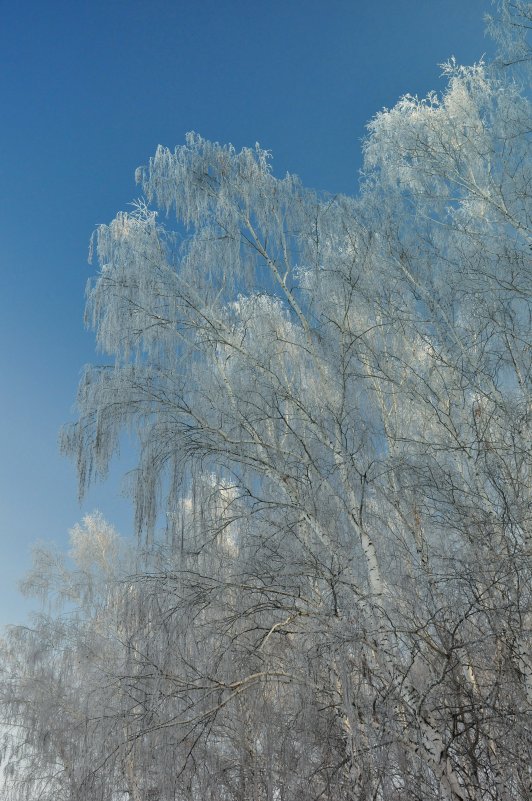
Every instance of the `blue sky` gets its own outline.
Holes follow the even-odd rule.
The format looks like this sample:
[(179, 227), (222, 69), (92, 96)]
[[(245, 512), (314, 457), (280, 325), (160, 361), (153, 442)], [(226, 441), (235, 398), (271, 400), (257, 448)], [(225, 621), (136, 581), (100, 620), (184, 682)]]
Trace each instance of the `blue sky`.
[(106, 0), (29, 0), (17, 3), (0, 0), (0, 97), (4, 119), (0, 131), (0, 377), (0, 624), (20, 621), (27, 607), (18, 596), (17, 581), (28, 567), (31, 544), (37, 540), (54, 540), (66, 548), (68, 530), (87, 512), (97, 507), (126, 535), (131, 529), (130, 503), (120, 495), (120, 467), (79, 506), (74, 465), (58, 455), (58, 428), (71, 417), (81, 366), (98, 360), (91, 333), (83, 330), (84, 286), (95, 268), (86, 264), (88, 241), (94, 226), (109, 220), (139, 194), (133, 178), (136, 166), (146, 163), (159, 143), (173, 147), (190, 131), (240, 147), (258, 142), (273, 152), (274, 173), (296, 172), (306, 184), (333, 192), (356, 193), (363, 126), (383, 106), (391, 106), (403, 93), (422, 94), (442, 87), (438, 65), (452, 55), (468, 64), (492, 49), (484, 34), (483, 14), (492, 8), (488, 0), (225, 0)]

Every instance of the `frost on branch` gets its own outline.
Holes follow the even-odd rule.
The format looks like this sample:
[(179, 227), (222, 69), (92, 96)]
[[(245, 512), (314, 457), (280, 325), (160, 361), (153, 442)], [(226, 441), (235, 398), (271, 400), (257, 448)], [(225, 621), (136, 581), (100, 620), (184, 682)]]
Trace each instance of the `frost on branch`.
[[(110, 712), (95, 723), (91, 697), (82, 713), (73, 701), (64, 723), (101, 734), (92, 772), (68, 751), (58, 758), (71, 786), (129, 798), (304, 801), (309, 798), (450, 801), (525, 801), (529, 776), (526, 711), (532, 701), (530, 582), (531, 178), (529, 98), (510, 75), (483, 62), (468, 69), (449, 62), (447, 91), (422, 99), (406, 96), (368, 124), (362, 192), (356, 197), (331, 197), (305, 189), (293, 175), (277, 180), (269, 168), (269, 154), (258, 147), (239, 152), (192, 134), (174, 152), (162, 147), (137, 175), (146, 198), (94, 235), (100, 272), (88, 288), (87, 319), (111, 364), (86, 368), (78, 393), (79, 420), (63, 433), (63, 450), (77, 459), (81, 491), (106, 472), (125, 430), (138, 440), (139, 460), (132, 484), (139, 544), (134, 556), (124, 556), (100, 519), (75, 535), (75, 552), (84, 577), (83, 612), (111, 667), (89, 654), (87, 684)], [(86, 673), (73, 667), (70, 655), (89, 647), (82, 638), (70, 649), (56, 620), (60, 676), (80, 688)], [(30, 636), (46, 655), (50, 685), (59, 694), (47, 620)], [(525, 13), (524, 4), (503, 3), (507, 13)]]

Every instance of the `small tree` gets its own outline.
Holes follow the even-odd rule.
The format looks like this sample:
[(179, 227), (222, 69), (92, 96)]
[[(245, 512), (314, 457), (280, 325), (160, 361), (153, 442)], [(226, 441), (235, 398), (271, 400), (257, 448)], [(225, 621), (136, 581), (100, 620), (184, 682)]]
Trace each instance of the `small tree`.
[[(115, 694), (116, 676), (124, 674), (124, 661), (120, 642), (121, 624), (126, 608), (120, 582), (121, 574), (131, 564), (128, 552), (111, 527), (98, 514), (88, 516), (71, 533), (72, 548), (69, 559), (55, 550), (40, 546), (34, 549), (33, 567), (23, 583), (24, 593), (42, 600), (42, 612), (34, 615), (31, 626), (11, 627), (3, 651), (3, 671), (0, 684), (0, 701), (4, 718), (9, 724), (7, 774), (3, 797), (17, 801), (39, 798), (70, 801), (114, 797), (111, 793), (125, 783), (116, 754), (123, 751), (123, 727), (119, 726), (127, 704)], [(108, 767), (104, 773), (99, 766)]]

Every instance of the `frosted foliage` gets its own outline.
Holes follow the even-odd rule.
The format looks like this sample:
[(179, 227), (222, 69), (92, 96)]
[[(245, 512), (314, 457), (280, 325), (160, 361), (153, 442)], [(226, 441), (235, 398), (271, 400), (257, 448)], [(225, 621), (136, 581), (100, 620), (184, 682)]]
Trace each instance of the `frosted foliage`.
[[(355, 198), (307, 191), (295, 177), (274, 178), (268, 152), (257, 147), (240, 151), (191, 135), (174, 152), (161, 147), (137, 176), (145, 198), (96, 231), (92, 245), (100, 270), (88, 287), (87, 316), (108, 364), (86, 368), (78, 392), (79, 419), (62, 433), (62, 449), (77, 460), (81, 491), (105, 474), (125, 432), (138, 444), (138, 464), (128, 480), (136, 511), (137, 546), (128, 548), (97, 513), (73, 530), (70, 557), (40, 548), (24, 587), (43, 598), (44, 610), (31, 630), (13, 630), (6, 651), (2, 691), (12, 724), (32, 733), (11, 737), (12, 798), (167, 801), (523, 801), (529, 797), (530, 757), (527, 711), (532, 705), (530, 538), (531, 238), (530, 105), (520, 65), (503, 66), (446, 64), (447, 90), (423, 99), (407, 96), (369, 122), (361, 191)], [(505, 47), (514, 15), (526, 18), (525, 4), (507, 2), (495, 26)]]
[(532, 49), (529, 38), (529, 34), (532, 27), (532, 3), (527, 0), (500, 0), (496, 4), (499, 13), (495, 16), (487, 15), (488, 29), (500, 48), (496, 65), (505, 69), (512, 67), (520, 79), (524, 73), (525, 79), (529, 77), (532, 64)]
[(70, 555), (75, 564), (81, 569), (95, 566), (104, 573), (112, 573), (119, 554), (119, 542), (118, 535), (112, 526), (105, 521), (99, 513), (85, 516), (82, 525), (77, 524), (70, 533), (71, 547)]
[[(529, 104), (515, 86), (489, 77), (489, 72), (483, 64), (470, 68), (459, 67), (451, 62), (443, 67), (450, 78), (448, 88), (442, 99), (432, 94), (422, 100), (409, 96), (403, 98), (393, 110), (380, 113), (369, 126), (371, 135), (365, 146), (366, 164), (378, 173), (380, 187), (395, 187), (414, 193), (417, 213), (448, 217), (471, 234), (476, 228), (479, 232), (508, 222), (528, 243), (530, 224), (530, 206), (524, 201), (532, 175), (528, 156)], [(521, 168), (516, 171), (507, 169), (509, 159)]]

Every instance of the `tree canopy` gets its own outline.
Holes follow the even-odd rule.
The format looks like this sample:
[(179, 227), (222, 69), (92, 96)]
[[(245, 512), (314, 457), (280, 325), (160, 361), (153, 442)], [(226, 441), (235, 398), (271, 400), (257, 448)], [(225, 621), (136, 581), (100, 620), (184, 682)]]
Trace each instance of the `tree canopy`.
[(77, 460), (81, 491), (106, 472), (126, 430), (138, 441), (138, 466), (130, 480), (139, 544), (127, 544), (97, 515), (73, 532), (72, 559), (41, 550), (26, 584), (63, 612), (45, 611), (32, 630), (15, 629), (6, 648), (2, 699), (12, 725), (24, 733), (7, 744), (13, 798), (252, 801), (318, 800), (524, 801), (530, 789), (530, 710), (532, 702), (530, 534), (531, 220), (530, 101), (523, 78), (531, 4), (506, 2), (492, 26), (502, 45), (496, 64), (446, 65), (447, 90), (421, 99), (407, 95), (368, 124), (361, 189), (355, 198), (307, 190), (295, 176), (273, 177), (267, 150), (219, 145), (192, 134), (174, 151), (161, 147), (137, 176), (144, 198), (95, 232), (93, 244), (100, 271), (88, 288), (87, 319), (110, 363), (86, 368), (78, 393), (79, 419), (62, 433), (62, 449)]

